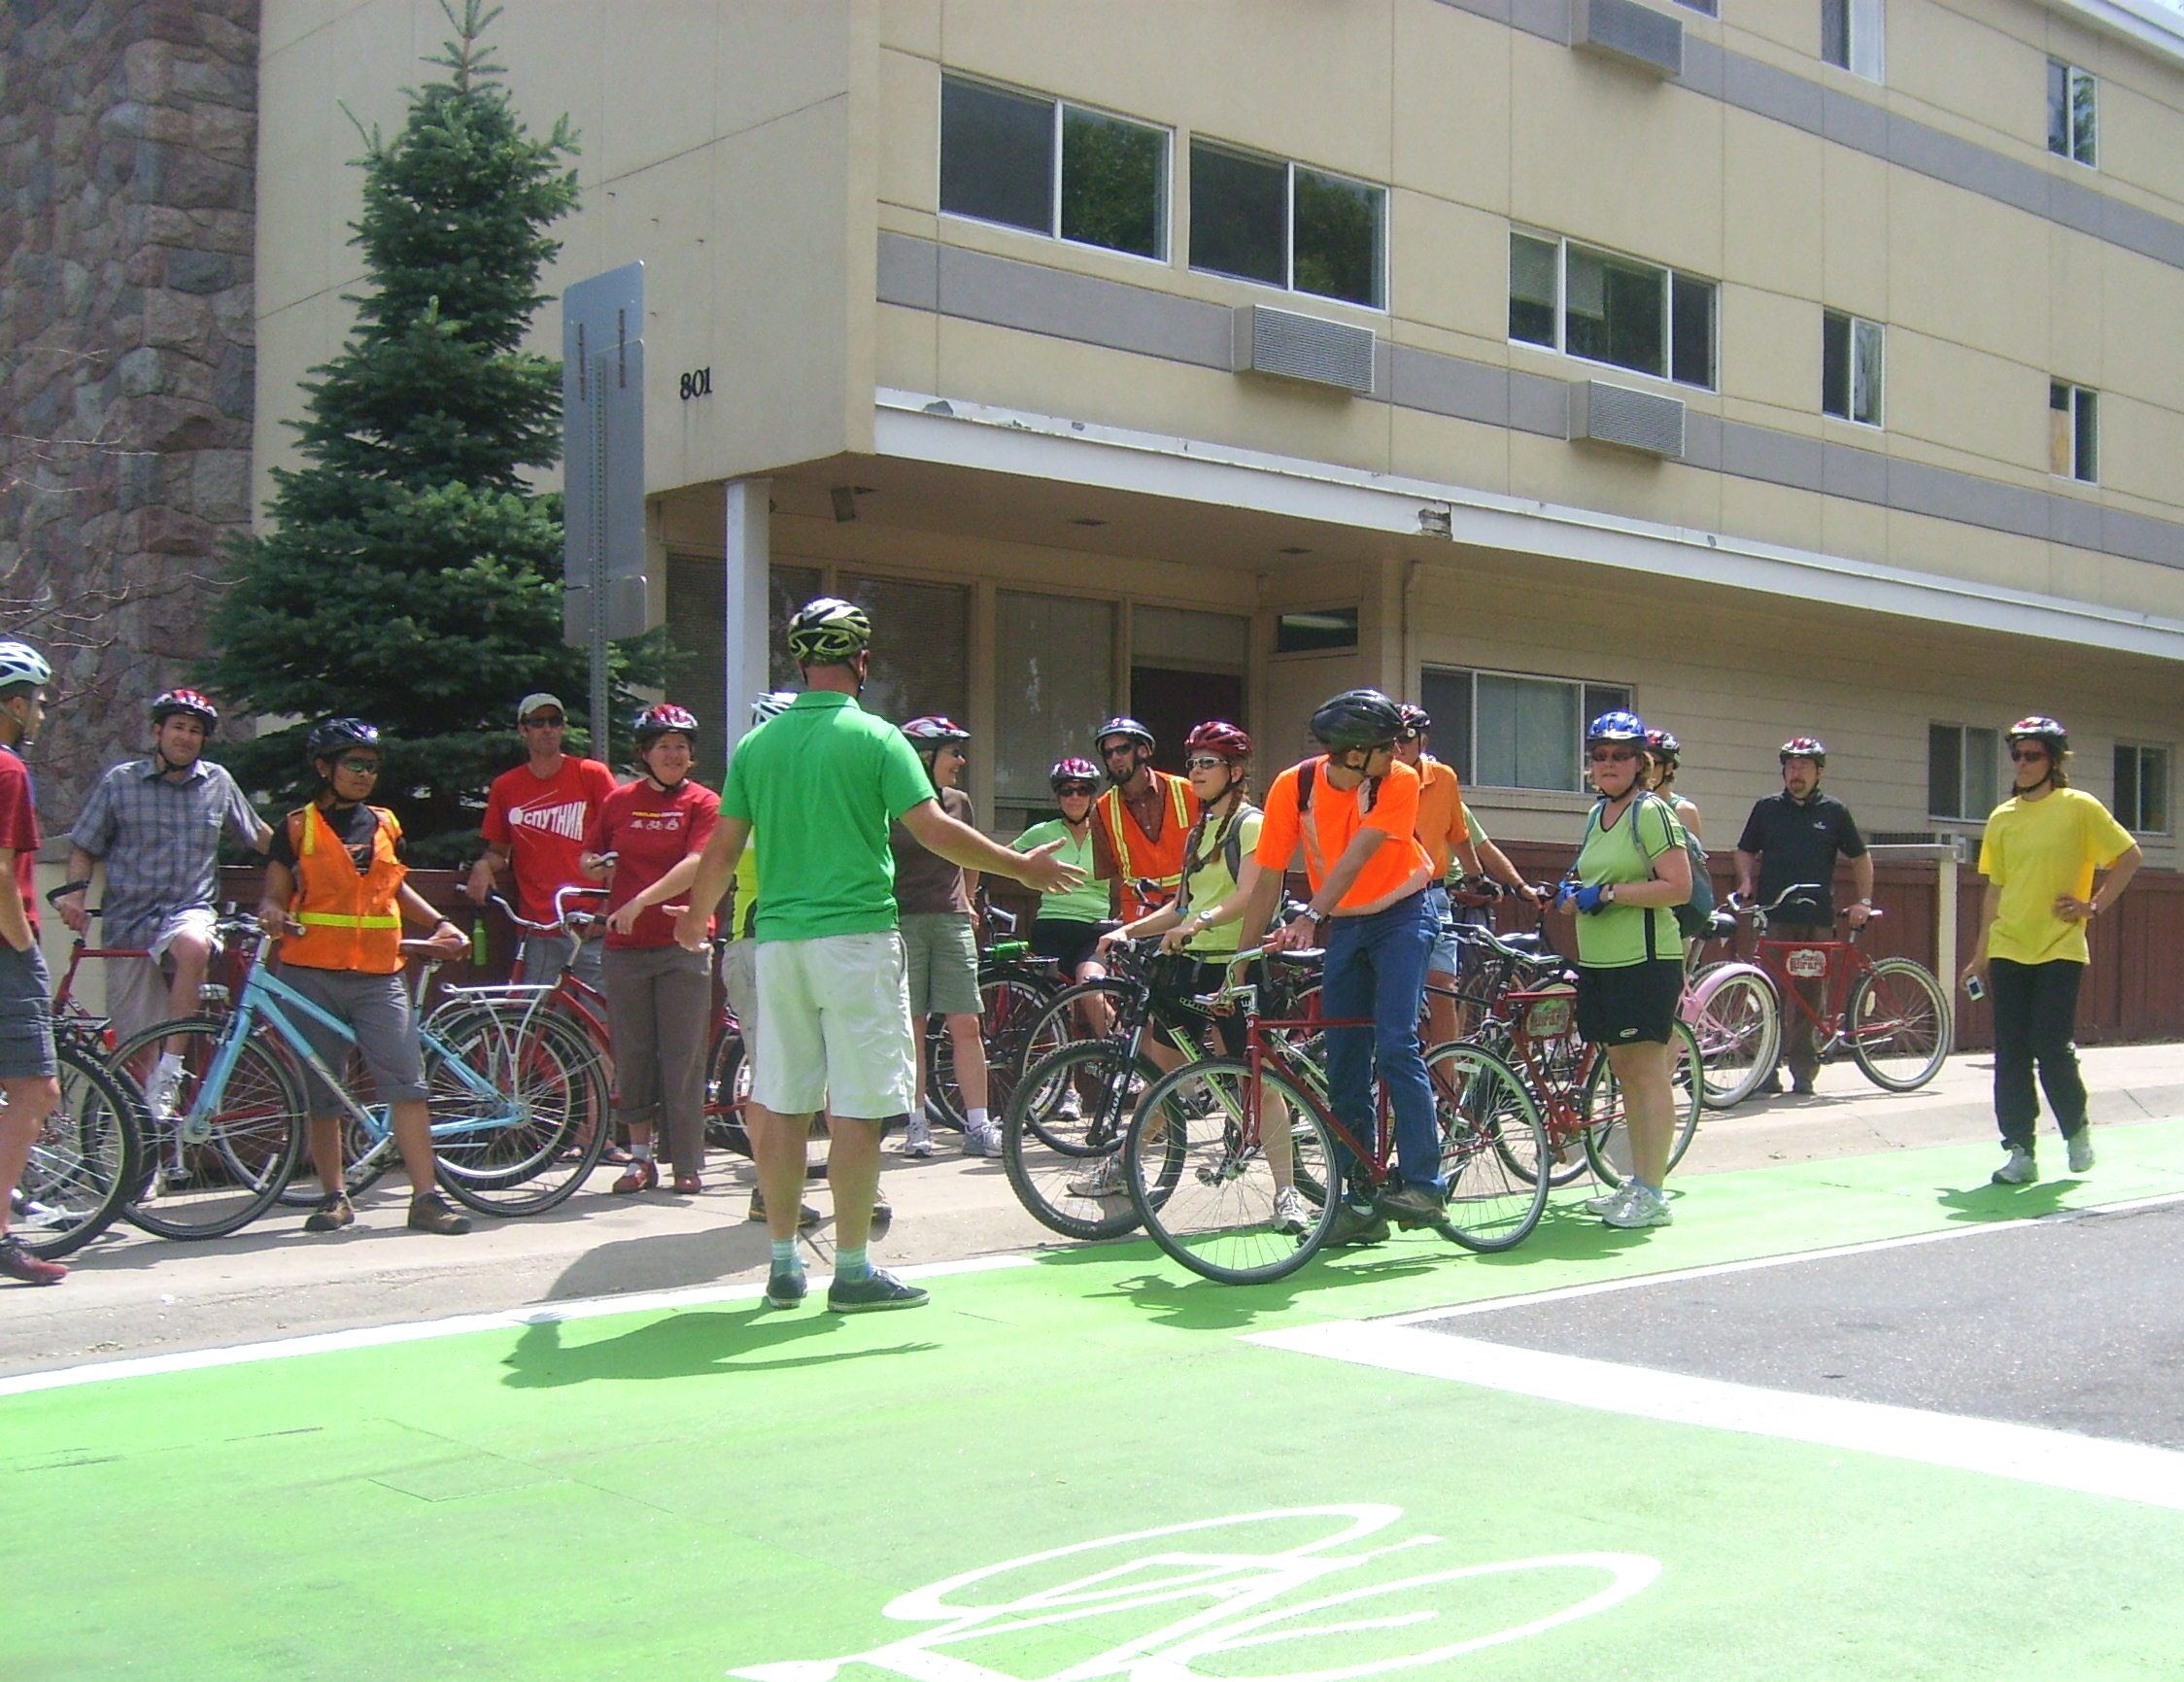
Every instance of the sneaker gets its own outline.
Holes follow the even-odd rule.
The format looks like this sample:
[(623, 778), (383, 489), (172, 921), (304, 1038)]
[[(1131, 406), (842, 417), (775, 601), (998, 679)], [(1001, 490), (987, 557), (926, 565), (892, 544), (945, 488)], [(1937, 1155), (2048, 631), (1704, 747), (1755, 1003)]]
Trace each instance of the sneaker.
[(1815, 1096), (1814, 1082), (1808, 1079), (1793, 1079), (1790, 1088), (1790, 1096)]
[(1371, 1207), (1363, 1207), (1345, 1201), (1339, 1205), (1325, 1242), (1327, 1248), (1361, 1247), (1380, 1244), (1387, 1239), (1389, 1231), (1386, 1219)]
[(1002, 1141), (999, 1127), (991, 1122), (980, 1128), (966, 1128), (962, 1138), (962, 1150), (966, 1156), (999, 1158), (1002, 1153)]
[(884, 1240), (891, 1228), (893, 1214), (892, 1207), (883, 1194), (875, 1194), (870, 1217), (869, 1241)]
[[(762, 1186), (753, 1185), (747, 1219), (752, 1222), (765, 1222), (767, 1215)], [(822, 1219), (820, 1212), (807, 1203), (799, 1202), (799, 1230), (808, 1230), (817, 1226)]]
[(2067, 1166), (2072, 1174), (2084, 1174), (2092, 1170), (2096, 1161), (2095, 1152), (2091, 1143), (2089, 1126), (2082, 1126), (2079, 1131), (2066, 1139)]
[(411, 1229), (444, 1235), (460, 1235), (471, 1230), (471, 1222), (468, 1217), (457, 1212), (440, 1192), (434, 1191), (411, 1198), (406, 1224)]
[(303, 1224), (306, 1232), (323, 1233), (340, 1230), (354, 1223), (356, 1218), (353, 1206), (345, 1193), (337, 1192), (324, 1196)]
[(1431, 1226), (1441, 1224), (1446, 1219), (1445, 1205), (1440, 1195), (1430, 1187), (1414, 1184), (1404, 1184), (1378, 1196), (1375, 1206), (1378, 1213), (1402, 1226)]
[(1275, 1200), (1273, 1227), (1276, 1231), (1289, 1236), (1301, 1236), (1310, 1230), (1315, 1219), (1313, 1209), (1293, 1186), (1278, 1189)]
[(67, 1277), (68, 1269), (65, 1265), (37, 1256), (24, 1250), (17, 1239), (9, 1235), (0, 1237), (0, 1275), (28, 1285), (41, 1286), (56, 1285)]
[(828, 1308), (835, 1313), (853, 1313), (910, 1308), (926, 1305), (930, 1294), (922, 1288), (905, 1284), (884, 1269), (873, 1268), (862, 1281), (846, 1282), (836, 1279), (829, 1286)]
[(1583, 1206), (1586, 1213), (1601, 1217), (1618, 1206), (1627, 1198), (1632, 1183), (1627, 1182), (1603, 1194), (1586, 1200)]
[(923, 1116), (913, 1116), (908, 1119), (901, 1150), (904, 1156), (923, 1158), (934, 1155), (935, 1150), (930, 1123)]
[(2012, 1147), (2004, 1163), (1991, 1174), (1991, 1183), (2000, 1184), (2027, 1184), (2038, 1179), (2035, 1160), (2031, 1151)]
[(156, 1119), (171, 1120), (177, 1118), (177, 1108), (184, 1072), (179, 1066), (162, 1074), (155, 1072), (146, 1095), (148, 1113)]
[(1067, 1183), (1067, 1189), (1072, 1195), (1089, 1198), (1113, 1198), (1127, 1195), (1120, 1153), (1112, 1153), (1101, 1159), (1098, 1165), (1088, 1172), (1072, 1177)]
[(783, 1310), (793, 1309), (803, 1303), (807, 1290), (806, 1275), (800, 1264), (776, 1265), (770, 1270), (765, 1294), (765, 1301), (768, 1307)]
[(66, 1211), (43, 1203), (27, 1196), (19, 1188), (10, 1193), (10, 1219), (16, 1224), (36, 1229), (49, 1229), (63, 1224), (67, 1219)]
[(656, 1161), (650, 1158), (633, 1159), (622, 1175), (616, 1179), (610, 1188), (613, 1195), (629, 1195), (657, 1188), (661, 1181)]
[(1601, 1218), (1606, 1224), (1621, 1229), (1636, 1229), (1672, 1224), (1672, 1215), (1664, 1198), (1633, 1181), (1627, 1184), (1628, 1196), (1616, 1206), (1604, 1212)]

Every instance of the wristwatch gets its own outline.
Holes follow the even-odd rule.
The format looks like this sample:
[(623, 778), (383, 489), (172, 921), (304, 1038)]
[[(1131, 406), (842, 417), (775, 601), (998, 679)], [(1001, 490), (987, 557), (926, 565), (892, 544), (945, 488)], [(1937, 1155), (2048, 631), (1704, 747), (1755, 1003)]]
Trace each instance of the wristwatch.
[(1203, 928), (1212, 927), (1216, 919), (1215, 913), (1218, 908), (1207, 908), (1195, 913), (1194, 920)]
[(1328, 920), (1329, 914), (1308, 906), (1303, 914), (1312, 921), (1315, 928), (1322, 925)]
[(1611, 905), (1616, 903), (1616, 884), (1611, 882), (1604, 885), (1602, 892), (1602, 898), (1604, 902)]

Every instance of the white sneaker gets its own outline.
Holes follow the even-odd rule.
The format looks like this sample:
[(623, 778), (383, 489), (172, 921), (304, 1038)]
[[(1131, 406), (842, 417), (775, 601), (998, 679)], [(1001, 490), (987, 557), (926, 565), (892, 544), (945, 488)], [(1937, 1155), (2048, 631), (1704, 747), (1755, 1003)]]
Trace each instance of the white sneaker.
[(1604, 1212), (1601, 1218), (1607, 1225), (1622, 1229), (1635, 1229), (1672, 1224), (1672, 1215), (1664, 1198), (1632, 1181), (1625, 1185), (1628, 1195), (1621, 1204)]
[(1300, 1236), (1310, 1229), (1315, 1218), (1312, 1209), (1294, 1187), (1284, 1187), (1278, 1190), (1275, 1201), (1273, 1226), (1276, 1231), (1287, 1235)]
[(2038, 1178), (2034, 1157), (2030, 1151), (2012, 1148), (2003, 1165), (1996, 1170), (1991, 1177), (1992, 1183), (2002, 1184), (2023, 1184), (2034, 1182)]
[(2086, 1126), (2066, 1139), (2067, 1166), (2072, 1174), (2085, 1174), (2095, 1166), (2096, 1157), (2090, 1137), (2090, 1126)]
[(902, 1154), (911, 1157), (929, 1157), (936, 1153), (930, 1124), (922, 1116), (913, 1116), (908, 1119), (901, 1150)]
[(146, 1094), (150, 1114), (155, 1118), (171, 1120), (176, 1118), (178, 1102), (183, 1076), (183, 1071), (179, 1065), (171, 1071), (155, 1074)]
[(1621, 1185), (1603, 1194), (1586, 1200), (1583, 1206), (1586, 1213), (1600, 1216), (1617, 1207), (1627, 1198), (1633, 1183), (1626, 1181)]
[(1113, 1198), (1127, 1195), (1120, 1154), (1105, 1156), (1096, 1168), (1087, 1173), (1073, 1177), (1067, 1183), (1067, 1189), (1072, 1195), (1090, 1198)]
[(965, 1156), (1000, 1158), (1002, 1152), (1002, 1142), (999, 1126), (989, 1123), (981, 1128), (966, 1128), (962, 1137), (962, 1150)]

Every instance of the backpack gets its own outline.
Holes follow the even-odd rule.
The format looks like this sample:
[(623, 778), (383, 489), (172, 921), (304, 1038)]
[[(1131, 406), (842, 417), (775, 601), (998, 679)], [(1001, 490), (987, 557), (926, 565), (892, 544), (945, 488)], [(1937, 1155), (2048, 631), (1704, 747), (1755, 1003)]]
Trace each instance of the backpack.
[[(1688, 828), (1683, 828), (1684, 847), (1690, 862), (1691, 895), (1687, 902), (1672, 908), (1681, 934), (1686, 940), (1710, 938), (1716, 902), (1708, 868), (1708, 854), (1698, 840)], [(1671, 818), (1675, 817), (1673, 807), (1659, 796), (1650, 793), (1646, 797), (1662, 805)]]

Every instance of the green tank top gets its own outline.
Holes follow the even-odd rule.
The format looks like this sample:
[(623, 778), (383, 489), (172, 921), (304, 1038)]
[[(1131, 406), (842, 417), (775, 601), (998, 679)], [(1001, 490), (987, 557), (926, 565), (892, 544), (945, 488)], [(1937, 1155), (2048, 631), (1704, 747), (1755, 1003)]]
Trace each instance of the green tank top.
[[(1581, 885), (1643, 883), (1653, 875), (1653, 860), (1685, 842), (1683, 827), (1664, 801), (1642, 797), (1634, 801), (1610, 829), (1601, 829), (1600, 818), (1605, 803), (1596, 804), (1589, 816), (1576, 866)], [(1672, 909), (1610, 905), (1597, 912), (1576, 916), (1579, 964), (1595, 968), (1628, 967), (1655, 959), (1682, 959), (1682, 943)]]

